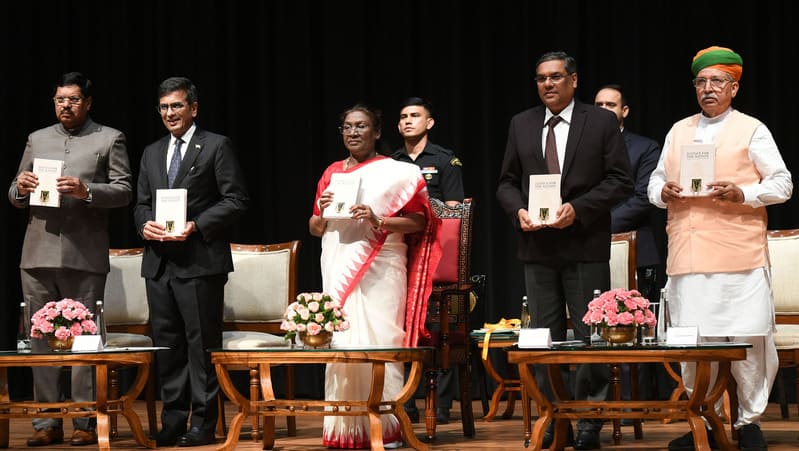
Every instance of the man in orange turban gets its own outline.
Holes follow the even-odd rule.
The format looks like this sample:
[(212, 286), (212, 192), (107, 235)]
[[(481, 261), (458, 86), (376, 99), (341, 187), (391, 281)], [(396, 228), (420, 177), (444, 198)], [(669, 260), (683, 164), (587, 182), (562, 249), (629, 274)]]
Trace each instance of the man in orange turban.
[[(732, 102), (738, 91), (742, 68), (742, 58), (730, 49), (713, 46), (696, 53), (692, 65), (694, 91), (702, 112), (676, 122), (667, 135), (659, 162), (649, 181), (648, 194), (651, 203), (668, 211), (667, 293), (672, 323), (676, 326), (697, 328), (700, 342), (731, 342), (751, 344), (746, 360), (731, 362), (731, 373), (737, 383), (738, 409), (735, 427), (738, 431), (739, 449), (750, 451), (767, 450), (767, 443), (759, 426), (779, 364), (773, 334), (774, 303), (769, 280), (766, 231), (767, 225), (766, 206), (786, 202), (792, 195), (792, 180), (770, 131), (760, 120), (733, 109)], [(697, 143), (714, 156), (712, 181), (701, 180), (699, 193), (691, 193), (692, 186), (680, 186), (681, 157), (688, 150), (696, 150)], [(717, 416), (711, 410), (706, 416), (717, 426), (709, 437), (710, 447), (723, 446), (727, 440)], [(669, 451), (693, 450), (699, 446), (691, 432), (669, 442)], [(695, 364), (682, 364), (682, 376), (686, 389), (692, 393), (696, 380)]]
[(718, 69), (731, 75), (736, 82), (740, 80), (742, 73), (742, 59), (740, 55), (725, 47), (712, 46), (705, 49), (701, 50), (694, 56), (691, 68), (693, 75), (696, 76), (702, 70), (709, 67)]

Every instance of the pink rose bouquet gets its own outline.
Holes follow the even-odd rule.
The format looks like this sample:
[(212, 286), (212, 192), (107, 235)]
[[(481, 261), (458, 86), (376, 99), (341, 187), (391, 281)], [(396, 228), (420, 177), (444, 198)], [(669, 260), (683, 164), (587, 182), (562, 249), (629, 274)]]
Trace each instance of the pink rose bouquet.
[(82, 303), (69, 298), (65, 298), (59, 301), (51, 301), (44, 305), (41, 309), (34, 313), (31, 319), (31, 338), (55, 337), (60, 340), (64, 340), (70, 337), (80, 335), (91, 335), (97, 333), (97, 327), (93, 319), (93, 314)]
[(347, 330), (351, 326), (339, 302), (325, 293), (312, 292), (314, 293), (302, 293), (297, 296), (296, 301), (289, 305), (286, 311), (286, 316), (280, 326), (281, 330), (287, 331), (284, 338), (288, 340), (293, 339), (298, 332), (304, 332), (309, 335), (317, 335), (324, 331), (330, 332)]
[(655, 316), (650, 308), (650, 302), (636, 290), (627, 290), (619, 288), (607, 291), (591, 301), (588, 305), (588, 310), (582, 320), (585, 324), (596, 325), (600, 327), (629, 325), (638, 326), (654, 327), (657, 321)]

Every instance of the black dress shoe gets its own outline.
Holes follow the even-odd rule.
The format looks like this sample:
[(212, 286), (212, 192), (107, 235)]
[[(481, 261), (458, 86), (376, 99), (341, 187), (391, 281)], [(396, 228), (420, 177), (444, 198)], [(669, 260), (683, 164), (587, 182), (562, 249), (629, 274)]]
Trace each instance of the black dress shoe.
[(179, 437), (186, 433), (184, 428), (182, 431), (180, 431), (173, 428), (165, 427), (155, 436), (156, 444), (158, 447), (162, 447), (173, 446), (177, 444)]
[(208, 445), (215, 443), (215, 436), (213, 430), (208, 431), (204, 431), (196, 427), (192, 427), (188, 432), (177, 439), (177, 445), (183, 447)]
[(759, 426), (755, 424), (748, 424), (739, 429), (739, 438), (738, 443), (740, 451), (765, 451), (769, 448), (765, 439)]
[[(542, 445), (542, 449), (546, 449), (550, 448), (554, 440), (554, 419), (549, 425), (544, 434)], [(571, 423), (569, 423), (567, 431), (567, 437), (566, 446), (572, 446), (574, 443), (574, 434), (573, 429)]]
[[(669, 442), (668, 447), (669, 451), (693, 451), (695, 448), (693, 434), (691, 431)], [(711, 449), (718, 449), (716, 442), (711, 430), (708, 429), (707, 431), (709, 445)]]
[(578, 431), (576, 438), (574, 442), (574, 449), (579, 450), (591, 450), (600, 449), (599, 431), (585, 430), (583, 431)]

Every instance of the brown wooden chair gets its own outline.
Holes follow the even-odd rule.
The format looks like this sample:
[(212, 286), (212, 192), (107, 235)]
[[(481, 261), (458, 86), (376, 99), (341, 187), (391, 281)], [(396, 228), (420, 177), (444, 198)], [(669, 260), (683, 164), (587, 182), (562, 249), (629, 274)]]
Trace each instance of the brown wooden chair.
[[(298, 240), (288, 242), (272, 244), (231, 244), (235, 272), (230, 273), (225, 289), (223, 349), (252, 349), (290, 345), (283, 337), (284, 333), (280, 328), (287, 306), (296, 299), (297, 289), (298, 254), (301, 244)], [(242, 367), (228, 369), (249, 371), (250, 398), (260, 399), (260, 379), (257, 369)], [(294, 399), (294, 367), (287, 364), (285, 383), (286, 399)], [(223, 436), (226, 431), (224, 420), (224, 404), (220, 393), (218, 432)], [(287, 419), (288, 436), (296, 436), (296, 418), (290, 415)], [(259, 440), (259, 416), (252, 415), (253, 440)]]
[[(795, 381), (797, 397), (799, 394), (799, 331), (799, 268), (799, 229), (788, 229), (786, 230), (772, 230), (767, 233), (771, 271), (772, 287), (775, 307), (777, 328), (774, 338), (778, 352), (780, 369), (789, 368), (797, 368), (797, 376)], [(775, 386), (783, 418), (790, 418), (784, 380), (784, 371), (781, 371), (776, 380)]]
[(469, 333), (469, 314), (470, 294), (473, 288), (470, 271), (473, 207), (472, 199), (467, 198), (455, 208), (435, 199), (430, 199), (435, 214), (442, 220), (440, 243), (442, 247), (442, 257), (433, 279), (433, 292), (429, 300), (426, 324), (432, 335), (429, 339), (422, 337), (419, 346), (434, 346), (436, 350), (433, 366), (426, 369), (427, 387), (425, 403), (427, 436), (430, 440), (434, 439), (436, 426), (435, 410), (436, 400), (436, 382), (438, 370), (457, 366), (460, 391), (461, 415), (464, 437), (474, 437), (474, 421), (470, 386), (471, 376), (471, 349)]
[[(110, 270), (106, 280), (104, 299), (104, 316), (107, 332), (107, 347), (149, 347), (153, 345), (149, 320), (149, 311), (144, 280), (141, 276), (142, 248), (109, 249)], [(155, 408), (155, 366), (150, 365), (150, 374), (145, 391), (146, 404), (150, 434), (154, 436), (157, 432), (157, 418)], [(109, 399), (119, 398), (119, 367), (110, 367), (109, 372)], [(110, 435), (115, 438), (118, 433), (116, 411), (110, 415)]]

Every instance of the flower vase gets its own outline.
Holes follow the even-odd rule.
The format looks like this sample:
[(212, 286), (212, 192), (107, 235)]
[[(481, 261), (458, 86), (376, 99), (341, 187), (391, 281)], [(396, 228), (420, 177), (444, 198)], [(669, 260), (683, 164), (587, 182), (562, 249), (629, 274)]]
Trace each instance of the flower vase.
[(328, 331), (322, 331), (316, 335), (311, 335), (306, 332), (299, 332), (299, 337), (305, 346), (311, 348), (316, 348), (329, 347), (333, 337), (333, 333)]
[(618, 344), (624, 344), (633, 342), (636, 337), (637, 327), (630, 325), (628, 326), (614, 326), (602, 327), (600, 330), (600, 334), (603, 339), (611, 345)]
[(62, 340), (52, 336), (47, 339), (49, 347), (52, 351), (59, 352), (66, 352), (71, 351), (72, 346), (74, 341), (74, 335)]

